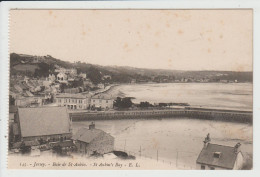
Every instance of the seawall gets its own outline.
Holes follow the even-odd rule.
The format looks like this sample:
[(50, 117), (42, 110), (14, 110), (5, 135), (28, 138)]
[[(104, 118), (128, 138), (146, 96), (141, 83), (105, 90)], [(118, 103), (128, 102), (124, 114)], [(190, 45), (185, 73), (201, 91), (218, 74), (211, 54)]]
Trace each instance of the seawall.
[(174, 118), (185, 118), (198, 119), (211, 120), (228, 121), (233, 122), (252, 123), (253, 121), (253, 115), (252, 111), (245, 111), (225, 110), (203, 109), (165, 109), (163, 110), (141, 110), (117, 111), (97, 112), (93, 113), (85, 112), (79, 112), (71, 113), (69, 114), (72, 121), (98, 120), (102, 120), (125, 119), (153, 119)]

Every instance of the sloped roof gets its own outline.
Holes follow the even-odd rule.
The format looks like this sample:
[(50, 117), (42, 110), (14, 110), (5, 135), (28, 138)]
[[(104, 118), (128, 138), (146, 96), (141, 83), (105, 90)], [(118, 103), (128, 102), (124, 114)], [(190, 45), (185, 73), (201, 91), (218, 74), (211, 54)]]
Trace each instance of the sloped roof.
[(89, 143), (96, 138), (102, 134), (106, 133), (105, 132), (99, 129), (94, 129), (82, 128), (78, 130), (78, 131), (73, 137), (74, 140), (78, 140), (84, 142)]
[(92, 97), (94, 99), (98, 99), (109, 100), (113, 99), (111, 95), (105, 94), (98, 94)]
[(22, 137), (38, 136), (45, 135), (62, 134), (66, 133), (70, 133), (70, 124), (69, 117), (67, 112), (66, 107), (38, 107), (36, 108), (18, 108), (18, 113), (20, 122), (21, 134)]
[[(229, 169), (233, 169), (235, 161), (236, 161), (237, 154), (234, 147), (221, 145), (215, 144), (211, 144), (209, 143), (206, 148), (203, 148), (197, 160), (197, 163), (211, 165)], [(219, 158), (214, 158), (214, 153), (216, 152), (220, 152), (221, 154)]]
[(84, 99), (87, 97), (81, 94), (75, 94), (71, 93), (73, 94), (67, 93), (63, 93), (65, 94), (60, 94), (56, 95), (56, 98), (73, 98)]

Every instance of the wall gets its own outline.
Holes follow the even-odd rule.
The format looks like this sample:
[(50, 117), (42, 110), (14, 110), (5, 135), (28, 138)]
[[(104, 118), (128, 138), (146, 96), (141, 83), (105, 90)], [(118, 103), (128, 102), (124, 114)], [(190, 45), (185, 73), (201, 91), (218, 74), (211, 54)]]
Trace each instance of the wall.
[(70, 110), (72, 105), (74, 110), (75, 106), (76, 106), (76, 109), (87, 109), (89, 106), (90, 105), (88, 99), (86, 98), (61, 98), (57, 97), (59, 98), (55, 98), (55, 102), (59, 105), (57, 106), (67, 106), (68, 110), (69, 108)]
[(242, 169), (243, 163), (243, 156), (241, 152), (240, 151), (237, 155), (237, 157), (236, 161), (234, 165), (234, 170), (237, 170)]
[(72, 136), (72, 134), (71, 133), (67, 133), (65, 134), (50, 135), (36, 136), (26, 137), (22, 137), (22, 140), (26, 141), (37, 140), (38, 140), (42, 139), (48, 141), (48, 140), (53, 141), (52, 139), (54, 138), (54, 141), (59, 141), (62, 136), (63, 140), (64, 140), (66, 136), (66, 139), (70, 139)]
[(98, 99), (97, 97), (97, 99), (93, 98), (91, 100), (91, 106), (100, 107), (105, 109), (108, 108), (110, 109), (113, 108), (113, 100)]
[(110, 152), (114, 150), (114, 137), (111, 136), (104, 132), (103, 133), (91, 142), (87, 147), (88, 153), (93, 153), (95, 151), (98, 153), (102, 154)]
[(216, 111), (212, 111), (190, 110), (180, 109), (178, 110), (170, 109), (167, 109), (163, 110), (151, 110), (119, 111), (109, 111), (105, 112), (89, 113), (71, 113), (70, 116), (71, 117), (73, 121), (94, 120), (98, 120), (98, 119), (102, 120), (109, 119), (131, 119), (152, 118), (172, 118), (176, 117), (178, 118), (183, 117), (187, 117), (197, 119), (215, 120), (228, 121), (239, 122), (248, 123), (252, 123), (252, 117), (253, 119), (252, 113), (239, 113), (236, 111), (222, 112)]
[[(227, 170), (229, 169), (218, 167), (211, 166), (213, 167), (216, 169), (214, 170)], [(196, 167), (196, 169), (199, 170), (201, 170), (201, 165), (203, 164), (198, 164), (197, 162)], [(205, 166), (205, 170), (211, 170), (210, 167), (210, 166), (206, 165)]]
[[(111, 136), (104, 132), (103, 133), (91, 142), (89, 144), (84, 142), (78, 141), (75, 143), (79, 153), (91, 155), (95, 150), (98, 153), (102, 154), (110, 152), (114, 150), (114, 137)], [(81, 148), (80, 146), (81, 144)]]

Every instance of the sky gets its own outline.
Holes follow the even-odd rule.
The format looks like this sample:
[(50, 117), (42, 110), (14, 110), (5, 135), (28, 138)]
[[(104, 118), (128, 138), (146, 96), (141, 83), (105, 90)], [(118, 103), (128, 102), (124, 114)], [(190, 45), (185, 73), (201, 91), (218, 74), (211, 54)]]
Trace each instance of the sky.
[(93, 64), (106, 65), (129, 66), (141, 68), (166, 69), (179, 70), (210, 70), (243, 71), (252, 71), (253, 46), (252, 41), (253, 15), (251, 10), (10, 10), (10, 36), (9, 41), (10, 53), (14, 53), (37, 55), (41, 56), (50, 55), (59, 59), (72, 62), (79, 61)]

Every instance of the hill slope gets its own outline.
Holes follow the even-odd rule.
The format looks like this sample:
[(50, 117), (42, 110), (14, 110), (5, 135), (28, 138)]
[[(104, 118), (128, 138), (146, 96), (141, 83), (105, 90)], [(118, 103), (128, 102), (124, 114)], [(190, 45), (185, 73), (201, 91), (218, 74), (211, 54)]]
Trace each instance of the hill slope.
[(55, 67), (74, 68), (78, 69), (78, 73), (84, 72), (97, 83), (102, 82), (101, 78), (105, 75), (110, 75), (112, 78), (111, 82), (125, 83), (129, 82), (133, 79), (140, 81), (161, 81), (166, 79), (169, 82), (176, 80), (180, 80), (184, 78), (191, 78), (195, 80), (208, 78), (212, 81), (227, 80), (237, 80), (240, 82), (252, 82), (253, 78), (253, 72), (245, 72), (223, 71), (187, 71), (173, 70), (153, 69), (137, 68), (125, 66), (102, 66), (79, 62), (73, 63), (68, 62), (57, 59), (49, 55), (45, 56), (35, 56), (22, 54), (10, 53), (10, 75), (15, 75), (17, 74), (30, 76), (35, 77), (47, 77), (50, 73), (54, 73)]

